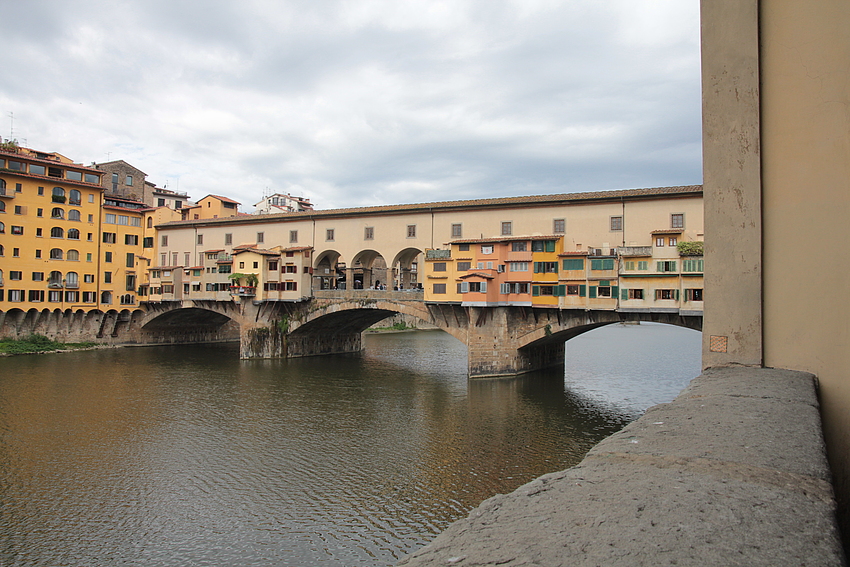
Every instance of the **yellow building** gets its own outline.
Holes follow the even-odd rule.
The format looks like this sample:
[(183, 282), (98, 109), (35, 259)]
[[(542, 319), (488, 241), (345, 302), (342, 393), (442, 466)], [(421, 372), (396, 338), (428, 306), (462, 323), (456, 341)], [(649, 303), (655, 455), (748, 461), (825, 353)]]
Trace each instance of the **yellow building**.
[(102, 194), (101, 179), (102, 172), (73, 162), (61, 154), (40, 152), (6, 143), (0, 149), (0, 304), (4, 311), (16, 308), (26, 311), (33, 309), (88, 310), (98, 308), (102, 299), (101, 261), (103, 256), (100, 231)]

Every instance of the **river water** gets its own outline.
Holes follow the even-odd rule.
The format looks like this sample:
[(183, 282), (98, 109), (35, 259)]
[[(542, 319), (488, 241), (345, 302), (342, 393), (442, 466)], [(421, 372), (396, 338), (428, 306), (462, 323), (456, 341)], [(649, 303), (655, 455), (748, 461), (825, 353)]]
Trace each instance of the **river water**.
[(116, 349), (0, 359), (0, 566), (105, 566), (392, 565), (493, 494), (509, 492), (539, 475), (575, 465), (590, 447), (655, 404), (671, 400), (699, 371), (700, 333), (665, 325), (608, 326), (569, 341), (565, 371), (535, 373), (512, 379), (467, 381), (465, 346), (440, 331), (367, 335), (363, 355), (268, 361), (239, 361), (237, 345)]

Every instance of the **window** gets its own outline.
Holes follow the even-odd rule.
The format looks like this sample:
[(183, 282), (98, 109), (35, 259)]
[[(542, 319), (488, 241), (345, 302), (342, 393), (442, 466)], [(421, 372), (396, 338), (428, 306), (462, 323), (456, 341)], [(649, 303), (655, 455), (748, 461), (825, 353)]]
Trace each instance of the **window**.
[(76, 249), (72, 249), (67, 251), (66, 256), (66, 260), (71, 261), (79, 261), (79, 253)]
[(68, 220), (71, 221), (75, 221), (77, 222), (81, 221), (81, 212), (75, 209), (74, 210), (70, 210), (68, 213)]
[(13, 257), (20, 257), (20, 249), (16, 247), (14, 248), (13, 249)]
[(183, 204), (182, 201), (178, 200), (175, 200), (175, 209), (181, 209)]
[(461, 262), (457, 262), (456, 269), (457, 267), (457, 271), (469, 271), (471, 267), (471, 262), (467, 261), (463, 261)]
[(64, 236), (64, 230), (60, 227), (52, 227), (51, 230), (51, 235), (50, 233), (51, 238), (63, 238)]
[(676, 272), (676, 261), (657, 261), (657, 272)]
[(580, 285), (567, 285), (566, 288), (566, 295), (571, 296), (578, 296), (580, 293)]
[(125, 245), (136, 246), (138, 245), (139, 238), (138, 235), (126, 234), (125, 237)]
[(334, 233), (334, 229), (326, 229), (326, 241), (334, 241), (335, 234)]
[(24, 230), (22, 226), (18, 226), (12, 225), (11, 228), (11, 234), (16, 235), (22, 235), (24, 234)]
[(534, 262), (533, 265), (534, 269), (534, 273), (558, 273), (558, 262)]
[(614, 258), (609, 258), (607, 259), (591, 259), (591, 270), (597, 270), (595, 271), (606, 270), (614, 270)]
[(65, 190), (60, 187), (54, 187), (52, 190), (52, 202), (57, 203), (63, 203), (66, 201), (65, 194)]
[(672, 247), (677, 245), (677, 237), (669, 237), (668, 242), (670, 247), (671, 246)]
[(514, 252), (523, 252), (527, 251), (527, 243), (523, 241), (524, 242), (513, 242), (511, 246), (511, 251)]
[(110, 263), (112, 262), (113, 255), (111, 251), (106, 251), (105, 254), (105, 262)]
[(703, 301), (703, 288), (689, 288), (685, 290), (686, 296), (686, 301)]
[(623, 231), (623, 216), (610, 216), (610, 231)]
[(257, 232), (256, 237), (256, 243), (264, 243), (264, 232)]
[(451, 237), (454, 238), (458, 238), (462, 237), (462, 224), (457, 223), (451, 225)]
[(556, 234), (563, 234), (565, 231), (565, 219), (553, 219), (553, 232)]
[(365, 227), (364, 232), (364, 239), (367, 240), (373, 240), (374, 238), (374, 227)]
[(127, 175), (125, 179), (125, 185), (128, 186), (132, 186), (133, 184), (133, 179), (132, 175)]
[(75, 189), (71, 189), (69, 193), (69, 197), (68, 202), (71, 205), (81, 205), (81, 192)]
[(655, 300), (668, 300), (677, 299), (678, 294), (678, 290), (668, 289), (655, 289)]
[(24, 290), (9, 290), (8, 295), (8, 301), (13, 302), (24, 302)]
[(682, 268), (683, 272), (703, 272), (704, 263), (703, 259), (683, 259), (682, 262)]
[(469, 282), (468, 292), (486, 293), (487, 289), (487, 282)]
[[(6, 206), (5, 202), (1, 201), (0, 202), (0, 212), (6, 212)], [(39, 211), (41, 210), (40, 208)]]
[(648, 270), (648, 261), (638, 261), (637, 265), (637, 269), (640, 271), (644, 271)]
[(509, 262), (508, 264), (510, 272), (527, 272), (529, 269), (529, 262)]
[(555, 252), (555, 240), (537, 240), (532, 242), (532, 252)]
[(128, 274), (125, 278), (125, 291), (133, 291), (135, 288), (136, 280), (136, 276), (133, 274)]
[(268, 262), (268, 270), (271, 271), (277, 271), (278, 269), (278, 261), (274, 260)]
[(111, 304), (112, 302), (112, 293), (109, 291), (103, 291), (101, 294), (101, 299), (100, 303), (105, 304)]
[(44, 302), (44, 290), (29, 290), (28, 301), (33, 302)]
[(458, 251), (470, 251), (470, 245), (468, 244), (459, 244), (458, 247)]
[(94, 275), (92, 274), (84, 274), (84, 283), (94, 283)]
[(9, 273), (9, 279), (13, 281), (18, 281), (22, 280), (22, 276), (23, 272), (19, 271), (11, 270)]
[(79, 292), (77, 291), (66, 291), (65, 294), (65, 301), (69, 303), (77, 303), (79, 300)]
[(18, 215), (22, 215), (26, 214), (26, 207), (21, 205), (15, 205), (14, 208), (14, 214)]
[(147, 228), (152, 228), (153, 226), (153, 217), (148, 217), (147, 222)]
[(199, 245), (203, 245), (203, 234), (197, 234), (196, 239), (196, 244)]
[(61, 302), (63, 298), (63, 292), (60, 290), (50, 290), (48, 293), (48, 302)]
[(445, 272), (447, 269), (447, 264), (444, 262), (435, 262), (437, 263), (433, 263), (433, 271), (436, 272)]
[(286, 264), (284, 268), (284, 273), (297, 273), (297, 266), (292, 264)]
[(671, 228), (684, 228), (684, 215), (681, 213), (675, 213), (671, 215)]
[(135, 254), (131, 252), (127, 253), (126, 254), (126, 267), (131, 268), (135, 266)]
[(102, 239), (103, 243), (108, 243), (112, 244), (116, 243), (116, 233), (108, 232), (104, 232), (102, 236)]
[(493, 254), (494, 249), (493, 245), (484, 245), (482, 246), (481, 247), (481, 254), (486, 255)]
[(66, 178), (70, 180), (77, 181), (82, 181), (82, 173), (77, 171), (68, 170), (67, 172), (66, 170)]
[(48, 284), (49, 287), (61, 287), (62, 283), (62, 273), (59, 271), (53, 271), (49, 273)]
[(446, 284), (444, 283), (437, 283), (433, 284), (433, 294), (446, 294)]
[(633, 271), (635, 268), (635, 262), (633, 261), (625, 261), (624, 265), (624, 269), (627, 271)]
[(627, 291), (627, 299), (632, 300), (644, 300), (643, 289), (629, 289), (623, 291)]
[(39, 249), (38, 248), (35, 252), (35, 258), (38, 259), (42, 257), (42, 251)]
[(32, 280), (35, 281), (44, 281), (44, 273), (42, 272), (32, 272)]
[(168, 245), (168, 235), (161, 235), (161, 246), (165, 247), (166, 246)]
[(63, 250), (58, 248), (55, 248), (50, 250), (50, 259), (58, 260), (62, 260), (63, 258)]
[(599, 286), (597, 290), (597, 296), (600, 297), (610, 298), (612, 295), (612, 290), (611, 286)]
[(254, 269), (258, 269), (259, 266), (258, 265), (259, 263), (255, 261), (255, 262), (252, 263), (252, 266)]
[(106, 271), (102, 274), (104, 274), (104, 283), (112, 283), (112, 272)]
[(407, 225), (407, 238), (415, 238), (416, 236), (416, 225)]
[(563, 270), (584, 270), (584, 258), (569, 258), (563, 260), (562, 264)]
[(52, 209), (51, 214), (51, 218), (56, 219), (64, 219), (64, 211), (62, 208), (56, 207)]
[(153, 242), (154, 238), (152, 237), (144, 237), (143, 240), (143, 248), (153, 248), (154, 243)]
[(656, 241), (655, 246), (658, 247), (664, 247), (665, 243), (665, 240), (663, 236), (659, 237), (656, 237)]
[(232, 233), (225, 233), (225, 236), (224, 241), (225, 245), (232, 245)]
[(500, 234), (503, 236), (508, 236), (512, 235), (512, 222), (510, 221), (504, 221), (502, 222), (501, 223), (501, 230)]
[(83, 303), (94, 303), (96, 300), (96, 292), (87, 291), (83, 291), (85, 292), (82, 292), (82, 299)]
[(296, 230), (291, 230), (289, 234), (289, 242), (292, 243), (297, 243), (298, 241), (298, 231)]

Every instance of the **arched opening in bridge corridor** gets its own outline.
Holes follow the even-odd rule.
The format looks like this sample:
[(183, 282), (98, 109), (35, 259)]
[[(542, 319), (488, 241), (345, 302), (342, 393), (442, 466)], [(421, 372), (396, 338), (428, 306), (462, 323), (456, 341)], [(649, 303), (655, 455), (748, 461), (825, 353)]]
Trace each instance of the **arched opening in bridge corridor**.
[(701, 332), (676, 325), (647, 322), (617, 323), (601, 326), (576, 335), (566, 342), (564, 373), (565, 388), (571, 390), (595, 405), (608, 405), (614, 411), (637, 416), (651, 406), (671, 401), (694, 378), (701, 373)]
[(420, 277), (419, 269), (422, 265), (422, 261), (423, 251), (416, 248), (405, 248), (398, 253), (391, 263), (392, 271), (393, 289), (397, 288), (408, 290), (422, 288), (422, 281)]
[(374, 289), (384, 286), (391, 289), (387, 281), (387, 265), (385, 260), (381, 254), (374, 250), (363, 250), (356, 255), (347, 271), (347, 279), (350, 279), (352, 283), (347, 289)]
[(346, 263), (339, 252), (332, 250), (322, 252), (322, 253), (314, 258), (313, 279), (313, 289), (318, 290), (327, 290), (344, 289), (346, 280)]

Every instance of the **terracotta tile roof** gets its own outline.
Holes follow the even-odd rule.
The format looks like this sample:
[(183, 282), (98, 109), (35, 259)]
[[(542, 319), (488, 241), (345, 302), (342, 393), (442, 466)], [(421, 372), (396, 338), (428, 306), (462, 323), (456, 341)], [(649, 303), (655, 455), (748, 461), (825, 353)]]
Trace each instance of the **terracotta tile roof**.
[(491, 274), (486, 272), (474, 270), (468, 272), (465, 274), (458, 277), (458, 279), (464, 279), (470, 277), (482, 277), (486, 279), (493, 279), (496, 277)]
[(582, 251), (578, 250), (580, 251), (565, 251), (561, 253), (558, 254), (559, 257), (564, 256), (586, 256), (590, 253), (587, 251)]
[(655, 230), (650, 233), (652, 234), (681, 234), (684, 230), (680, 228), (671, 228), (669, 229), (665, 229)]
[(618, 190), (560, 194), (450, 201), (337, 209), (331, 209), (232, 217), (225, 217), (214, 219), (198, 219), (165, 223), (158, 226), (191, 226), (200, 224), (253, 223), (264, 223), (274, 220), (292, 220), (328, 217), (393, 214), (417, 211), (424, 212), (468, 209), (473, 208), (499, 208), (544, 205), (566, 205), (605, 201), (638, 200), (676, 196), (701, 196), (703, 190), (701, 185)]
[(209, 197), (212, 197), (219, 200), (239, 205), (240, 203), (236, 201), (226, 197), (217, 195), (210, 194), (199, 200), (200, 201)]
[(203, 252), (205, 253), (219, 253), (224, 251), (224, 249), (214, 249), (212, 250), (207, 250)]

